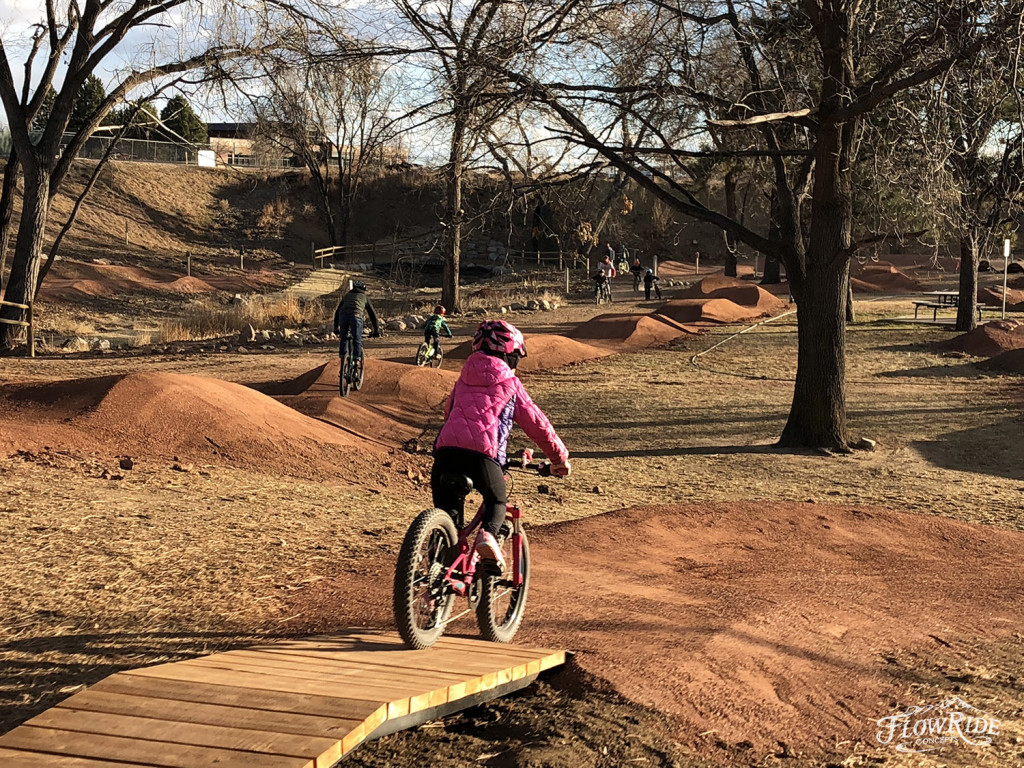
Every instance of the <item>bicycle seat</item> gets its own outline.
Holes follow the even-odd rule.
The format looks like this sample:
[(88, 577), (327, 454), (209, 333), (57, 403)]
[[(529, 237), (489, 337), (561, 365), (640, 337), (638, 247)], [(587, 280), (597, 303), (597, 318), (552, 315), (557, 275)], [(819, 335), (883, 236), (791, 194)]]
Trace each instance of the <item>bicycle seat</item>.
[(460, 498), (465, 498), (473, 489), (473, 484), (472, 479), (467, 476), (458, 474), (449, 474), (447, 473), (440, 476), (439, 484), (444, 489), (456, 495)]

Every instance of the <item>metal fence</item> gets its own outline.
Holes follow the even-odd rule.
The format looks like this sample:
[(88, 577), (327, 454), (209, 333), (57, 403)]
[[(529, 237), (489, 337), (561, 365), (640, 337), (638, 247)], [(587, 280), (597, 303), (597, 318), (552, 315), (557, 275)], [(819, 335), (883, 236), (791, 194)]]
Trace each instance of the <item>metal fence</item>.
[[(116, 160), (180, 164), (197, 164), (197, 154), (199, 150), (209, 150), (209, 145), (192, 145), (170, 142), (122, 138), (116, 141), (110, 152), (110, 158)], [(92, 136), (85, 143), (78, 157), (97, 160), (102, 158), (113, 141), (112, 137)], [(65, 141), (70, 142), (72, 135), (65, 133)]]

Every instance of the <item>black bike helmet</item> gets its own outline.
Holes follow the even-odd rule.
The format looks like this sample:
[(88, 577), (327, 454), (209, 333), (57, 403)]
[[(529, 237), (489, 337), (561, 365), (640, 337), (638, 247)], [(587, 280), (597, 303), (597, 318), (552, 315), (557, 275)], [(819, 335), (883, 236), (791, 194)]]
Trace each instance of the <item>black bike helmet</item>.
[(357, 291), (365, 291), (366, 287), (365, 283), (361, 281), (355, 281), (352, 286), (352, 290)]

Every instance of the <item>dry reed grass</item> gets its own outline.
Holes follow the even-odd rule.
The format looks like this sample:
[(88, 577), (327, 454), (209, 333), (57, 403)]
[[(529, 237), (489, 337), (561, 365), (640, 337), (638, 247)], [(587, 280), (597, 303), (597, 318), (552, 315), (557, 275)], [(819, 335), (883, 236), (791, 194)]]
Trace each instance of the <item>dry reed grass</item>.
[(258, 330), (275, 330), (298, 327), (315, 327), (327, 322), (329, 311), (321, 301), (314, 299), (309, 300), (289, 294), (249, 296), (238, 303), (226, 305), (208, 297), (200, 299), (192, 303), (182, 317), (161, 322), (157, 336), (160, 342), (195, 340), (219, 337), (236, 333), (249, 325)]

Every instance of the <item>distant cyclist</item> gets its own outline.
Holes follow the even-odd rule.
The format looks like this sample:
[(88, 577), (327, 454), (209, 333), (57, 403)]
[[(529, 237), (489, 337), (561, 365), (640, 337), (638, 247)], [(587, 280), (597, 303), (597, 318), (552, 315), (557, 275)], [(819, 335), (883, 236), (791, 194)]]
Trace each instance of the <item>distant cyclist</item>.
[(606, 256), (598, 266), (594, 274), (595, 288), (595, 297), (599, 297), (602, 289), (607, 291), (608, 300), (611, 301), (611, 280), (615, 277), (617, 273), (610, 256)]
[(661, 280), (653, 273), (653, 269), (648, 268), (644, 274), (645, 300), (650, 301), (652, 288), (655, 292), (658, 299), (662, 298), (661, 290), (658, 284)]
[(644, 275), (644, 269), (642, 266), (639, 257), (635, 258), (631, 267), (630, 266), (630, 271), (633, 277), (633, 286), (634, 292), (638, 292), (640, 283)]
[(352, 353), (355, 360), (362, 360), (362, 339), (364, 324), (364, 313), (368, 315), (373, 328), (372, 336), (376, 338), (381, 335), (377, 315), (366, 293), (366, 285), (360, 281), (356, 281), (342, 299), (337, 307), (334, 317), (334, 329), (340, 338), (339, 357), (344, 358), (347, 335), (351, 331), (353, 339), (353, 348)]
[(423, 326), (424, 332), (424, 341), (432, 345), (434, 357), (438, 357), (441, 353), (440, 334), (452, 339), (453, 335), (445, 320), (446, 310), (444, 306), (439, 304), (434, 309), (432, 315), (427, 318)]

